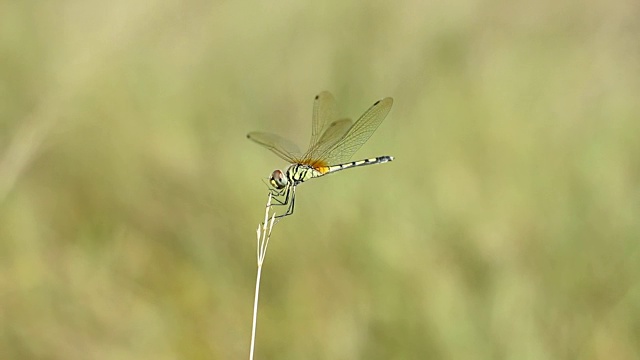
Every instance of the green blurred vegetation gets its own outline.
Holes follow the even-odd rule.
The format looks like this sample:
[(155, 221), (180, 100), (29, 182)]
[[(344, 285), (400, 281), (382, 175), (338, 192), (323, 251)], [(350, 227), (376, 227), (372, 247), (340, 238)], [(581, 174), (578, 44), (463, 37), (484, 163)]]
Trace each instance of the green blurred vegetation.
[(0, 8), (0, 359), (247, 359), (255, 272), (255, 228), (262, 217), (267, 194), (263, 179), (283, 162), (244, 137), (251, 130), (273, 131), (307, 145), (313, 95), (324, 89), (334, 92), (343, 115), (357, 117), (375, 100), (389, 95), (396, 99), (391, 114), (356, 157), (394, 155), (393, 163), (336, 174), (299, 187), (296, 214), (276, 226), (264, 269), (257, 347), (258, 359), (638, 359), (640, 352), (640, 7), (636, 1), (509, 2), (505, 1), (366, 2), (90, 1), (9, 1)]

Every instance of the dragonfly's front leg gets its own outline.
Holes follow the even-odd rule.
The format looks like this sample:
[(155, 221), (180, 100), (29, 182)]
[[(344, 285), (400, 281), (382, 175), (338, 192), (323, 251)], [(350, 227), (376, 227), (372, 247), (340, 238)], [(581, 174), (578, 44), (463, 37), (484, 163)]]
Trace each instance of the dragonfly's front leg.
[(288, 184), (285, 188), (281, 189), (273, 189), (275, 188), (270, 189), (270, 190), (274, 204), (280, 206), (289, 204), (288, 203), (288, 202), (290, 187)]

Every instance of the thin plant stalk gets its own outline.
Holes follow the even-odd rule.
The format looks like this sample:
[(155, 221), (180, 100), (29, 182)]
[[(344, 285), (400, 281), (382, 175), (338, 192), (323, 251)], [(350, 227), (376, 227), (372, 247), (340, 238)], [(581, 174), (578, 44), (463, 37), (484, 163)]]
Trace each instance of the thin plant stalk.
[(264, 222), (258, 225), (256, 233), (257, 233), (257, 271), (254, 301), (252, 326), (252, 330), (250, 350), (250, 360), (254, 360), (255, 341), (257, 321), (258, 304), (262, 267), (266, 254), (269, 241), (273, 227), (275, 223), (275, 212), (269, 221), (269, 214), (272, 204), (271, 205), (272, 196), (270, 192), (268, 199), (265, 212)]

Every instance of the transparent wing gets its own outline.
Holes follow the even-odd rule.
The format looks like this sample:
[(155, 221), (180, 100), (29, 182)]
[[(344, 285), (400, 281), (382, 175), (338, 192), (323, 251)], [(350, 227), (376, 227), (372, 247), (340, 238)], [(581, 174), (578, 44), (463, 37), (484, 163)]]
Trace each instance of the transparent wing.
[(374, 103), (355, 123), (342, 138), (330, 147), (326, 148), (322, 153), (318, 154), (319, 158), (324, 160), (330, 165), (343, 163), (349, 160), (358, 149), (370, 138), (373, 133), (388, 114), (393, 104), (393, 99), (388, 97)]
[(247, 138), (261, 145), (270, 150), (283, 159), (291, 163), (297, 163), (300, 158), (300, 151), (297, 145), (290, 141), (278, 135), (264, 132), (250, 132), (247, 136)]
[(337, 117), (336, 107), (336, 103), (335, 99), (331, 93), (327, 91), (323, 91), (315, 97), (312, 118), (312, 134), (308, 149), (315, 148), (323, 135), (325, 128), (335, 121)]
[(311, 159), (322, 160), (321, 156), (326, 153), (326, 151), (334, 146), (338, 141), (340, 141), (352, 126), (354, 122), (350, 119), (346, 118), (344, 119), (336, 120), (329, 125), (320, 138), (314, 145), (313, 147), (309, 148), (302, 158), (305, 159)]

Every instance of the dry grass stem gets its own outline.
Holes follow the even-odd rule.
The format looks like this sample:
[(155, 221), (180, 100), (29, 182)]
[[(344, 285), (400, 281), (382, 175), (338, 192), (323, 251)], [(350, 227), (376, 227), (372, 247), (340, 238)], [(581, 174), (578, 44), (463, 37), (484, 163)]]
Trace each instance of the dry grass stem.
[(270, 192), (266, 207), (264, 221), (258, 225), (256, 232), (257, 236), (257, 263), (258, 267), (257, 272), (254, 300), (251, 341), (250, 350), (250, 360), (253, 360), (255, 347), (255, 339), (257, 323), (257, 318), (259, 294), (262, 267), (266, 254), (270, 237), (276, 218), (273, 212), (269, 221), (269, 215), (272, 204), (271, 202), (272, 198), (272, 194)]

